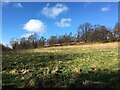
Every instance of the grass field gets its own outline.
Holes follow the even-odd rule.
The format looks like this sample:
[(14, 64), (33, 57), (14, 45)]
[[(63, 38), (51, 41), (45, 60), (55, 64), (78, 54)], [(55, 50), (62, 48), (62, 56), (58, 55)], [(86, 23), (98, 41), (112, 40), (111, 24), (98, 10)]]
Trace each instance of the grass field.
[(2, 62), (2, 79), (4, 88), (12, 87), (21, 88), (28, 88), (34, 87), (39, 88), (46, 87), (44, 88), (52, 87), (57, 88), (61, 87), (65, 87), (72, 88), (79, 87), (83, 88), (86, 87), (91, 88), (89, 87), (96, 88), (120, 88), (120, 79), (119, 75), (120, 71), (119, 69), (118, 50), (118, 43), (116, 42), (114, 43), (93, 44), (83, 45), (70, 46), (54, 47), (42, 48), (30, 50), (17, 51), (15, 52), (3, 53)]

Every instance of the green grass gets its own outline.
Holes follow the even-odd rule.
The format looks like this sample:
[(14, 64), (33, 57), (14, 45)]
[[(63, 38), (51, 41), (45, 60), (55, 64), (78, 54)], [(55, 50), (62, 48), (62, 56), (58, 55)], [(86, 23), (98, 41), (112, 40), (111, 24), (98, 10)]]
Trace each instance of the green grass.
[(40, 88), (45, 87), (43, 88), (53, 87), (57, 88), (58, 87), (66, 87), (70, 88), (81, 87), (93, 87), (104, 88), (108, 87), (111, 88), (115, 88), (115, 87), (119, 88), (120, 82), (118, 73), (119, 69), (118, 62), (119, 64), (118, 58), (117, 60), (118, 54), (118, 49), (116, 48), (103, 49), (102, 47), (99, 47), (99, 49), (96, 48), (92, 46), (93, 47), (84, 47), (80, 46), (77, 47), (73, 46), (72, 48), (67, 46), (63, 48), (62, 47), (48, 48), (43, 49), (27, 50), (19, 51), (15, 52), (3, 53), (2, 62), (2, 75), (3, 83), (4, 87), (10, 87), (10, 86), (18, 88), (24, 88), (31, 87)]

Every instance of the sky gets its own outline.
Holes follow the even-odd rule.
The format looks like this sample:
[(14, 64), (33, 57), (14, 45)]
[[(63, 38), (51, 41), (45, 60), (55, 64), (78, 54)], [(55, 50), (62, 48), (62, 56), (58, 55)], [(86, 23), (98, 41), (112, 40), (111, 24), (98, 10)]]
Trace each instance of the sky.
[(14, 38), (15, 39), (19, 39), (23, 37), (27, 37), (32, 34), (35, 33), (36, 33), (41, 36), (45, 36), (43, 37), (48, 38), (51, 36), (56, 35), (62, 35), (66, 33), (68, 34), (71, 32), (75, 35), (80, 24), (83, 24), (87, 22), (91, 23), (92, 25), (97, 24), (104, 25), (112, 29), (118, 20), (118, 3), (116, 2), (73, 2), (75, 3), (71, 2), (8, 2), (6, 3), (2, 3), (2, 38), (0, 38), (0, 41), (4, 44), (9, 44), (10, 40)]

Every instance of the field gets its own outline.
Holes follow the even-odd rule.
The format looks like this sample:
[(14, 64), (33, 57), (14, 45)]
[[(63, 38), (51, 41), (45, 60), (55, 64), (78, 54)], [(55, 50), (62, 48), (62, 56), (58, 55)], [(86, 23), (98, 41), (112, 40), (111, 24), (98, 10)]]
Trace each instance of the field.
[(103, 43), (83, 45), (69, 46), (52, 47), (27, 50), (11, 52), (3, 53), (2, 60), (2, 78), (3, 88), (9, 88), (7, 87), (18, 88), (52, 88), (50, 87), (57, 88), (63, 88), (61, 87), (74, 88), (78, 87), (81, 88), (120, 88), (120, 78), (118, 74), (120, 73), (119, 67), (118, 54), (118, 44), (119, 43), (116, 42), (112, 43)]

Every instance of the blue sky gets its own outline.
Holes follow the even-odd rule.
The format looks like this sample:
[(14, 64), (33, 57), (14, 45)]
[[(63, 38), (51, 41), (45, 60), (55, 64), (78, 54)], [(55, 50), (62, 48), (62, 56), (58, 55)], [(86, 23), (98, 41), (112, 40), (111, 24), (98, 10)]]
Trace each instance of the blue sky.
[(72, 32), (74, 36), (75, 35), (80, 24), (82, 24), (88, 22), (92, 24), (98, 24), (105, 25), (108, 27), (113, 28), (115, 24), (118, 20), (118, 3), (116, 2), (105, 2), (107, 3), (97, 2), (94, 3), (90, 2), (78, 2), (74, 3), (68, 2), (64, 3), (54, 2), (34, 2), (18, 2), (14, 3), (3, 3), (2, 6), (2, 40), (0, 37), (0, 41), (1, 41), (5, 44), (9, 44), (9, 40), (10, 42), (11, 38), (18, 39), (22, 37), (26, 37), (33, 33), (37, 33), (41, 36), (48, 38), (53, 35), (62, 35), (66, 33), (69, 33)]

